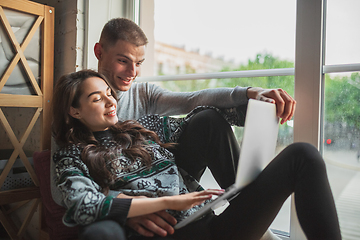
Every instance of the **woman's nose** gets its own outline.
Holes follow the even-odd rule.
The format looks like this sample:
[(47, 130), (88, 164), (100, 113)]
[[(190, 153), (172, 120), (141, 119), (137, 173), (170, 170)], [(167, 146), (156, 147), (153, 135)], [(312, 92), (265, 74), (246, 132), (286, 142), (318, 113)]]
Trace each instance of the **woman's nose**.
[(117, 104), (116, 103), (116, 102), (112, 96), (111, 97), (107, 96), (106, 107), (110, 107)]

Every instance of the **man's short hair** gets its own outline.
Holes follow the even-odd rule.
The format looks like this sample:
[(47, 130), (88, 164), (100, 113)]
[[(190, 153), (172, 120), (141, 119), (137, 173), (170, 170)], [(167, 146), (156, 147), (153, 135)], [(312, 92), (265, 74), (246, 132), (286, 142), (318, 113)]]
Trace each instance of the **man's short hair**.
[(147, 44), (148, 40), (145, 34), (141, 28), (134, 22), (128, 19), (124, 18), (115, 18), (108, 21), (103, 28), (100, 38), (99, 42), (102, 46), (104, 48), (115, 45), (118, 40), (126, 41), (133, 44), (137, 46), (143, 46)]

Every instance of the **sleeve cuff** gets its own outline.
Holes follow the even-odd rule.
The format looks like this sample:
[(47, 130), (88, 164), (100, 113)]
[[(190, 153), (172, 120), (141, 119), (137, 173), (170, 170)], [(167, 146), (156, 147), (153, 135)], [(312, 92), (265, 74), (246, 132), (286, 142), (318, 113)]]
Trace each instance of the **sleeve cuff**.
[(125, 224), (130, 206), (132, 201), (132, 199), (118, 198), (113, 198), (112, 204), (108, 215), (107, 215), (106, 219), (110, 219), (115, 221), (119, 223), (119, 224), (123, 226)]
[(247, 104), (247, 102), (249, 99), (247, 96), (247, 90), (252, 87), (243, 87), (235, 86), (237, 87), (233, 88), (231, 95), (231, 97), (233, 100), (236, 106), (239, 105), (243, 104)]

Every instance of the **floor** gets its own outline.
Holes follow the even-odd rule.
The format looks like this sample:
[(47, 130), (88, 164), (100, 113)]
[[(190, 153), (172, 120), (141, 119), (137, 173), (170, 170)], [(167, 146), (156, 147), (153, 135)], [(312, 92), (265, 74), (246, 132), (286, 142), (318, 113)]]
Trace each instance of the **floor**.
[(360, 238), (360, 178), (360, 171), (352, 179), (343, 191), (339, 197), (336, 201), (337, 210), (338, 210), (339, 219), (343, 240), (359, 240)]

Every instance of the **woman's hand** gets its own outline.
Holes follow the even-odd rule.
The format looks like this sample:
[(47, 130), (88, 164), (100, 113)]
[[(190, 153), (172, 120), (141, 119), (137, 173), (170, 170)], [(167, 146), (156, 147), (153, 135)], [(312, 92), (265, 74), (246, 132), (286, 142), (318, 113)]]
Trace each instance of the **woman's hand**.
[[(162, 211), (157, 212), (130, 218), (128, 218), (127, 225), (143, 236), (152, 237), (156, 234), (164, 237), (175, 232), (173, 227), (176, 223), (176, 219), (164, 210), (160, 210)], [(162, 209), (184, 210), (192, 207), (199, 204), (208, 199), (211, 199), (212, 195), (219, 195), (223, 193), (223, 190), (204, 190), (206, 191), (197, 192), (181, 195), (157, 198), (155, 201), (159, 201), (160, 199), (160, 204), (162, 204)], [(147, 198), (148, 202), (144, 203), (149, 207), (151, 203), (154, 199)], [(129, 198), (129, 196), (122, 194), (117, 197), (122, 197)], [(137, 202), (135, 198), (132, 203)], [(154, 203), (153, 207), (156, 205)], [(167, 203), (169, 206), (167, 207)]]
[[(179, 211), (189, 209), (204, 202), (206, 200), (211, 199), (213, 195), (220, 195), (225, 191), (223, 190), (211, 189), (207, 190), (185, 194), (172, 196), (168, 196), (155, 198), (138, 197), (134, 198), (132, 196), (132, 202), (128, 214), (128, 218), (135, 217), (157, 212), (168, 209), (177, 210)], [(121, 194), (117, 197), (130, 197), (122, 194)]]
[(209, 200), (211, 199), (213, 195), (220, 195), (224, 193), (224, 190), (212, 189), (202, 191), (198, 192), (194, 192), (186, 194), (178, 195), (174, 196), (164, 197), (165, 203), (167, 205), (167, 209), (170, 209), (180, 211), (186, 210), (203, 203), (204, 201)]

